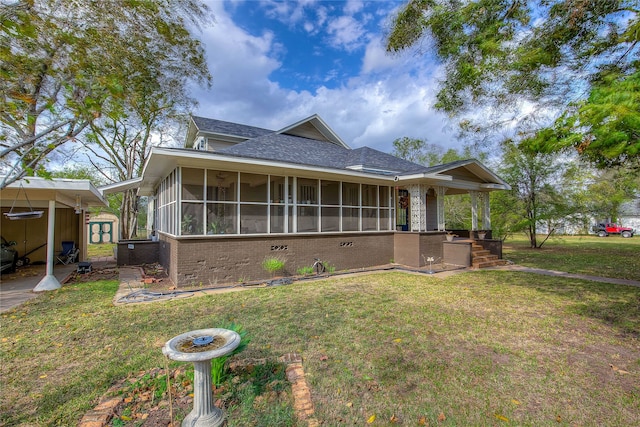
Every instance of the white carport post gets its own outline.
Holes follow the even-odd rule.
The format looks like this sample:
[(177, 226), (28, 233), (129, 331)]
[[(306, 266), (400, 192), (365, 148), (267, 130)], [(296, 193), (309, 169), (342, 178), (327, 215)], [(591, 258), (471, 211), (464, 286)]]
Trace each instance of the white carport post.
[(49, 200), (48, 215), (48, 226), (47, 249), (46, 274), (32, 291), (37, 292), (59, 289), (61, 285), (53, 273), (54, 267), (54, 252), (55, 210), (56, 204), (55, 200)]

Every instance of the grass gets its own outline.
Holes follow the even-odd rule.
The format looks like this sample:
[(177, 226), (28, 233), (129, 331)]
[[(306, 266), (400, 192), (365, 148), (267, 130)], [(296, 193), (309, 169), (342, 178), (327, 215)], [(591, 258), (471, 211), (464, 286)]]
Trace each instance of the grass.
[[(165, 366), (160, 347), (170, 338), (185, 331), (218, 326), (232, 321), (243, 325), (253, 340), (241, 357), (274, 358), (292, 351), (301, 353), (317, 416), (326, 426), (364, 425), (375, 417), (370, 425), (596, 425), (601, 426), (640, 425), (640, 288), (504, 271), (479, 271), (441, 278), (400, 273), (372, 274), (147, 304), (113, 307), (112, 300), (118, 284), (112, 281), (67, 285), (56, 291), (46, 293), (1, 316), (0, 349), (2, 393), (0, 399), (0, 425), (74, 425), (112, 384), (139, 372)], [(248, 417), (257, 403), (249, 396), (237, 416)], [(246, 420), (243, 425), (286, 425), (282, 421)]]
[(115, 243), (104, 243), (100, 244), (88, 244), (87, 246), (88, 258), (103, 257), (112, 257), (114, 254), (114, 249), (116, 245)]
[(524, 266), (605, 277), (636, 280), (640, 282), (640, 235), (629, 238), (611, 235), (605, 238), (590, 236), (563, 236), (553, 237), (544, 244), (542, 248), (536, 249), (529, 248), (529, 241), (523, 237), (509, 238), (503, 245), (503, 257)]

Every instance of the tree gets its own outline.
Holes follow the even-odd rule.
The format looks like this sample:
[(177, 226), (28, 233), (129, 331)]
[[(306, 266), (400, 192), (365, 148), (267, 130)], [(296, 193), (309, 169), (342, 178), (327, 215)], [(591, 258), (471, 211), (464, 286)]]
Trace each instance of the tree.
[(141, 1), (78, 2), (71, 0), (42, 0), (0, 4), (0, 100), (0, 157), (5, 178), (0, 183), (0, 189), (19, 178), (37, 173), (43, 169), (43, 158), (67, 141), (77, 143), (78, 136), (100, 117), (115, 118), (124, 115), (128, 106), (145, 96), (147, 87), (160, 88), (169, 99), (185, 91), (189, 82), (208, 83), (210, 79), (200, 42), (193, 38), (186, 27), (206, 21), (209, 10), (197, 0)]
[(640, 169), (640, 70), (630, 75), (623, 75), (617, 72), (604, 74), (592, 87), (589, 97), (585, 100), (571, 104), (555, 124), (539, 134), (539, 138), (532, 142), (534, 147), (546, 152), (566, 151), (573, 148), (598, 168), (605, 169), (622, 167)]
[[(492, 199), (492, 210), (496, 219), (494, 225), (502, 239), (511, 233), (523, 232), (528, 236), (531, 248), (540, 248), (552, 234), (581, 212), (581, 205), (574, 203), (575, 194), (581, 190), (581, 185), (574, 185), (584, 171), (573, 162), (561, 159), (554, 155), (540, 153), (530, 149), (526, 140), (517, 143), (510, 141), (505, 144), (505, 149), (497, 172), (512, 186), (512, 190), (498, 193)], [(540, 243), (537, 238), (542, 225), (545, 230), (546, 237)]]
[[(607, 76), (616, 76), (620, 88), (637, 80), (638, 56), (640, 49), (640, 20), (637, 0), (541, 0), (535, 1), (509, 0), (411, 0), (396, 16), (387, 40), (387, 51), (396, 52), (417, 46), (427, 47), (444, 64), (445, 74), (438, 93), (436, 107), (460, 119), (461, 128), (466, 132), (480, 133), (497, 129), (512, 128), (514, 135), (525, 132), (530, 138), (595, 88), (597, 92), (591, 92), (595, 101), (607, 87)], [(637, 140), (638, 124), (616, 123), (615, 140)], [(581, 118), (592, 124), (591, 133), (609, 121), (596, 121), (596, 115), (585, 110)], [(624, 155), (637, 159), (640, 154), (635, 143)], [(482, 117), (474, 119), (473, 111), (483, 107)], [(583, 150), (583, 154), (590, 160), (591, 150)]]

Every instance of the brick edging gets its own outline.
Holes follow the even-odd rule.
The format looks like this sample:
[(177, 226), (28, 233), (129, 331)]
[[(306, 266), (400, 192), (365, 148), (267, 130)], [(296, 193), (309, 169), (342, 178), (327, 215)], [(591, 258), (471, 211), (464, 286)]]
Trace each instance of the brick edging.
[[(278, 361), (287, 365), (285, 372), (288, 381), (291, 383), (294, 400), (294, 409), (297, 417), (302, 421), (306, 421), (309, 427), (319, 427), (319, 422), (313, 416), (315, 411), (311, 398), (311, 393), (306, 381), (302, 364), (302, 357), (296, 353), (288, 353), (278, 358)], [(76, 427), (106, 427), (115, 414), (115, 408), (123, 401), (123, 397), (107, 397), (116, 391), (123, 384), (119, 383), (110, 388), (101, 399), (99, 404), (85, 414)], [(264, 364), (267, 359), (247, 359), (247, 363), (256, 364), (256, 362)], [(241, 366), (244, 361), (240, 361), (236, 363)]]

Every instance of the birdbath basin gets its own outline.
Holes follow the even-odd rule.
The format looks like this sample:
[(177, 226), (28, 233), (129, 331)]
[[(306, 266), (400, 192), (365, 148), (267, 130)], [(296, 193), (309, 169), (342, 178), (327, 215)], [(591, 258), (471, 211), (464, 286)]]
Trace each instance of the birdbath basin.
[(237, 332), (226, 329), (216, 328), (191, 331), (177, 336), (166, 342), (162, 349), (163, 354), (173, 360), (185, 362), (192, 362), (194, 366), (194, 408), (185, 418), (182, 423), (182, 427), (220, 427), (224, 421), (224, 415), (221, 409), (215, 407), (213, 403), (211, 375), (211, 360), (229, 354), (239, 346), (241, 338)]

